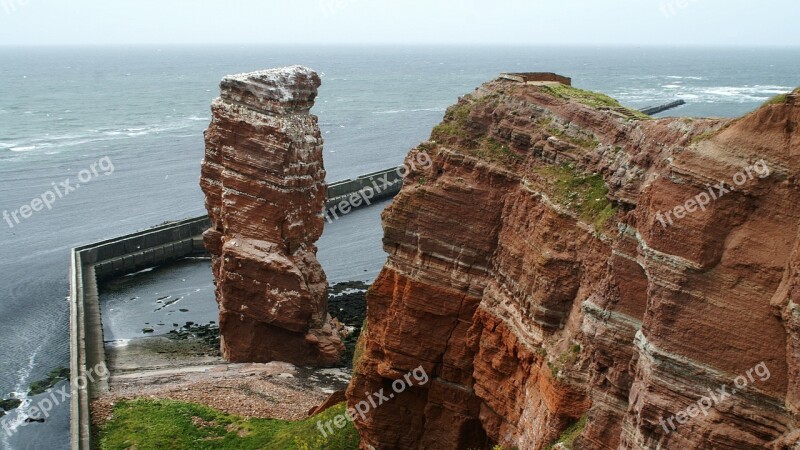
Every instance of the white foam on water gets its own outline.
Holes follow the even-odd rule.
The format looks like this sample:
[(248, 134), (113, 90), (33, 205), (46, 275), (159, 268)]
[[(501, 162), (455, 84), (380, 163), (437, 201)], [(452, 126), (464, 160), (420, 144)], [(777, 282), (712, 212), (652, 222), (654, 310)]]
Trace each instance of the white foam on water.
[(136, 272), (125, 275), (125, 277), (134, 277), (138, 275), (150, 272), (156, 269), (158, 267), (150, 267), (152, 268), (147, 268)]
[[(0, 150), (9, 150), (16, 153), (47, 149), (52, 151), (44, 154), (54, 154), (51, 149), (68, 148), (98, 142), (133, 138), (157, 134), (166, 133), (189, 129), (195, 126), (184, 120), (169, 123), (111, 129), (89, 129), (78, 132), (73, 132), (51, 136), (47, 134), (42, 136), (11, 143), (4, 142), (0, 143)], [(184, 137), (189, 135), (184, 133)], [(188, 121), (195, 122), (195, 120)]]
[(38, 147), (34, 146), (20, 146), (18, 147), (13, 147), (9, 149), (10, 151), (15, 152), (25, 152), (34, 150)]
[(116, 339), (118, 340), (107, 341), (106, 343), (109, 347), (116, 348), (120, 348), (127, 347), (132, 339)]
[(16, 431), (24, 422), (28, 408), (31, 404), (32, 400), (28, 395), (28, 390), (31, 375), (35, 366), (36, 357), (41, 350), (44, 344), (42, 343), (29, 356), (27, 366), (23, 367), (17, 371), (18, 380), (11, 397), (22, 401), (22, 404), (10, 414), (1, 419), (8, 422), (0, 433), (0, 442), (4, 445), (0, 446), (3, 450), (12, 448), (8, 442), (8, 436), (6, 429), (13, 435)]
[(700, 80), (705, 80), (705, 78), (704, 77), (694, 76), (666, 76), (666, 78), (673, 79), (681, 79)]
[(403, 113), (426, 112), (445, 112), (447, 108), (435, 107), (433, 108), (429, 108), (409, 109), (393, 110), (381, 111), (373, 112), (373, 114), (399, 114)]
[(672, 83), (663, 85), (658, 88), (649, 88), (629, 89), (619, 92), (612, 92), (611, 95), (624, 103), (631, 103), (640, 102), (655, 103), (681, 99), (694, 103), (761, 103), (779, 94), (790, 92), (794, 89), (788, 86), (768, 85), (720, 86), (695, 86), (683, 84)]

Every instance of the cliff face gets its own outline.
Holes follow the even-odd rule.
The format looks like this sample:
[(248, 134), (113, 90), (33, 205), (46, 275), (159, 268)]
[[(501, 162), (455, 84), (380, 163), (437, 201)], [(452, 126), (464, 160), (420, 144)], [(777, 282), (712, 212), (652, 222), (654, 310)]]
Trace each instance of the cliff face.
[(409, 389), (356, 420), (364, 449), (449, 449), (488, 448), (497, 442), (506, 448), (543, 449), (563, 438), (581, 449), (790, 449), (799, 447), (800, 369), (800, 190), (800, 103), (797, 92), (737, 120), (697, 119), (648, 119), (607, 97), (563, 86), (532, 86), (501, 79), (486, 84), (451, 107), (431, 138), (410, 153), (427, 152), (435, 163), (426, 170), (409, 173), (402, 191), (383, 215), (388, 262), (368, 294), (368, 327), (362, 335), (364, 351), (347, 395), (352, 407), (380, 388), (391, 393), (392, 381), (421, 365), (431, 377), (430, 383)]
[(322, 212), (326, 194), (322, 156), (322, 140), (316, 117), (309, 114), (320, 85), (319, 75), (303, 66), (230, 76), (221, 81), (221, 97), (212, 103), (212, 122), (205, 134), (206, 152), (202, 167), (201, 183), (213, 227), (204, 234), (205, 243), (212, 256), (220, 318), (223, 357), (233, 362), (266, 362), (276, 360), (300, 364), (330, 365), (336, 362), (343, 347), (327, 313), (327, 280), (316, 256), (315, 244), (323, 230)]

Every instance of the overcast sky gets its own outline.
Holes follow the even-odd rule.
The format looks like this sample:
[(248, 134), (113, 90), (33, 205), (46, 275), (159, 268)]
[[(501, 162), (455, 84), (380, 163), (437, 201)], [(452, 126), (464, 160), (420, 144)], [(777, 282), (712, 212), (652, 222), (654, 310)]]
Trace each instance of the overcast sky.
[(438, 0), (38, 0), (0, 0), (0, 45), (107, 44), (269, 43), (444, 44), (474, 44), (565, 45), (598, 44), (631, 45), (741, 45), (800, 46), (800, 0)]

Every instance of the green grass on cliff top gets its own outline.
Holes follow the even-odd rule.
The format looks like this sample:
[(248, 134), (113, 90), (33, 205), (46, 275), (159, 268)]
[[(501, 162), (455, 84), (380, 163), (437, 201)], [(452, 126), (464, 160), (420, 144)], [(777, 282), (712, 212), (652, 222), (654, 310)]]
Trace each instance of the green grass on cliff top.
[(637, 119), (646, 120), (653, 118), (637, 110), (622, 106), (617, 100), (607, 95), (591, 91), (579, 89), (574, 87), (559, 84), (557, 85), (544, 85), (540, 87), (544, 90), (557, 97), (573, 100), (593, 108), (605, 108), (615, 110), (625, 110)]
[(468, 135), (466, 128), (470, 113), (475, 105), (471, 102), (465, 100), (448, 108), (445, 114), (444, 120), (433, 128), (431, 136), (432, 140), (441, 140), (449, 137), (456, 138), (466, 139)]
[[(783, 93), (785, 94), (780, 94), (773, 97), (766, 101), (762, 106), (766, 106), (786, 103), (790, 94), (790, 93)], [(796, 95), (800, 93), (800, 87), (795, 89), (791, 93)]]
[(297, 422), (267, 419), (245, 419), (223, 413), (201, 405), (169, 400), (140, 400), (118, 402), (115, 406), (112, 419), (99, 430), (100, 440), (98, 447), (103, 450), (121, 450), (125, 449), (148, 450), (170, 449), (175, 450), (232, 449), (241, 450), (257, 449), (294, 450), (358, 450), (359, 437), (352, 423), (348, 422), (342, 430), (334, 428), (335, 434), (324, 437), (318, 430), (317, 421), (326, 422), (345, 412), (345, 403), (340, 404), (316, 416)]

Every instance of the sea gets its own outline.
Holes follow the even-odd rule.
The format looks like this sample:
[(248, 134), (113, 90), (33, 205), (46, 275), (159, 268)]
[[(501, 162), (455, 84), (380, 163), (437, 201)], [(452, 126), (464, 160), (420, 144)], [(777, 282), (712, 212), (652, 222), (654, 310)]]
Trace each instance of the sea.
[[(68, 251), (72, 247), (140, 230), (167, 221), (202, 215), (205, 211), (198, 180), (204, 150), (203, 133), (210, 120), (209, 104), (218, 94), (219, 81), (224, 75), (300, 63), (317, 70), (323, 82), (313, 113), (317, 115), (325, 140), (324, 158), (330, 182), (399, 165), (408, 150), (427, 138), (450, 104), (503, 71), (551, 71), (572, 77), (574, 86), (605, 92), (628, 106), (640, 108), (683, 98), (688, 104), (663, 115), (735, 117), (749, 112), (771, 97), (800, 86), (800, 48), (541, 47), (267, 46), (236, 46), (59, 47), (0, 47), (0, 213), (6, 212), (0, 223), (0, 399), (17, 396), (26, 401), (21, 409), (2, 419), (0, 449), (68, 449), (69, 410), (64, 404), (54, 409), (44, 424), (18, 425), (38, 399), (25, 396), (29, 385), (57, 367), (68, 366)], [(375, 275), (383, 260), (379, 210), (339, 220), (320, 242), (320, 259), (337, 281)]]

